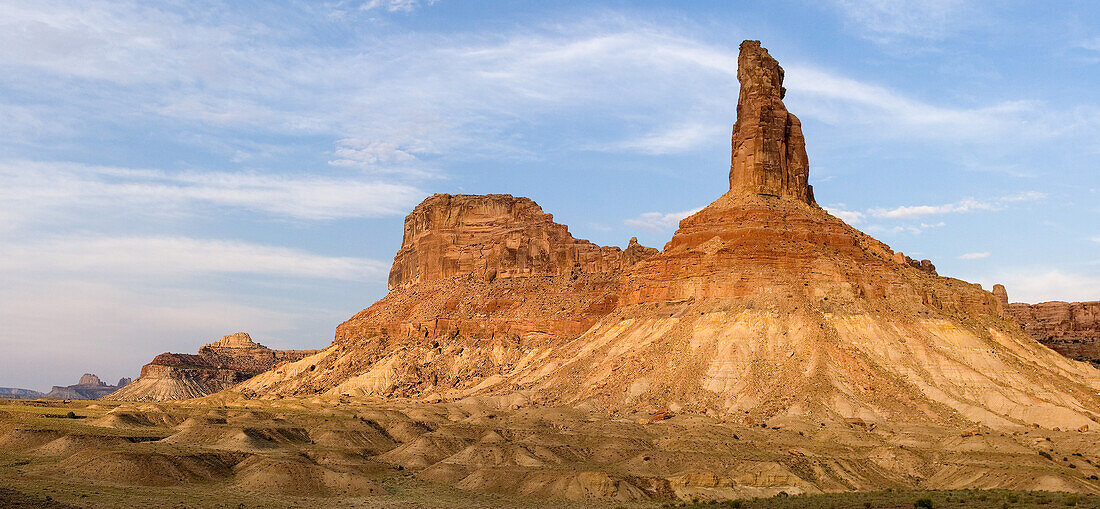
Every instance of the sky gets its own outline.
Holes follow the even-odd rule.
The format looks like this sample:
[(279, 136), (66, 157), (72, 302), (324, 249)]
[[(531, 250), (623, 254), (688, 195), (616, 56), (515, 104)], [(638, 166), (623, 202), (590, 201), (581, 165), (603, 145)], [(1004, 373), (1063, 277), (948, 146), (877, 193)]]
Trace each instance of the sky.
[(272, 348), (322, 348), (331, 342), (335, 326), (385, 294), (388, 269), (401, 240), (403, 217), (431, 193), (505, 193), (532, 198), (579, 238), (624, 247), (631, 236), (658, 248), (669, 240), (679, 220), (728, 190), (730, 135), (737, 100), (736, 56), (743, 39), (759, 39), (786, 70), (786, 105), (802, 120), (816, 198), (831, 213), (914, 258), (931, 258), (941, 274), (983, 284), (1005, 283), (1012, 301), (1100, 300), (1100, 5), (1093, 2), (987, 2), (963, 0), (707, 2), (376, 0), (309, 2), (0, 1), (0, 386), (47, 390), (91, 372), (108, 381), (137, 376), (141, 365), (162, 351), (187, 352), (237, 330)]

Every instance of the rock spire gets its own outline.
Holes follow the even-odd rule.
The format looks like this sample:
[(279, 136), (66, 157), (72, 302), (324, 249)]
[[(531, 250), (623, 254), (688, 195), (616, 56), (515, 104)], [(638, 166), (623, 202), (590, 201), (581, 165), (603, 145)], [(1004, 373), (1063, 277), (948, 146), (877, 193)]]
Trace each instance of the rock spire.
[(799, 119), (788, 112), (782, 100), (785, 93), (783, 84), (784, 71), (758, 40), (745, 40), (740, 47), (737, 76), (740, 86), (736, 120), (732, 134), (732, 158), (730, 174), (730, 193), (764, 195), (793, 199), (815, 205), (812, 188), (808, 183), (808, 160)]

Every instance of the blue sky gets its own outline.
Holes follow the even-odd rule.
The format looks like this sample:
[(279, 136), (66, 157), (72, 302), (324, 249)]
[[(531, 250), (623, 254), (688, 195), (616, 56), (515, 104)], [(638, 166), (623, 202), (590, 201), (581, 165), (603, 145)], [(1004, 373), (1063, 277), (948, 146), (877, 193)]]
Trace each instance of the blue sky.
[(507, 193), (531, 197), (580, 238), (623, 247), (631, 236), (659, 248), (669, 239), (678, 220), (727, 189), (729, 138), (737, 98), (736, 53), (741, 39), (760, 39), (786, 69), (787, 105), (803, 121), (817, 201), (848, 222), (913, 257), (933, 259), (942, 274), (984, 284), (1005, 283), (1013, 301), (1100, 300), (1100, 8), (1091, 2), (971, 2), (966, 0), (715, 2), (494, 2), (371, 0), (331, 2), (0, 2), (0, 385), (47, 389), (91, 371), (107, 380), (136, 375), (140, 366), (162, 351), (186, 352), (238, 329), (275, 348), (318, 348), (327, 345), (337, 324), (385, 294), (387, 269), (400, 242), (404, 214), (430, 193)]

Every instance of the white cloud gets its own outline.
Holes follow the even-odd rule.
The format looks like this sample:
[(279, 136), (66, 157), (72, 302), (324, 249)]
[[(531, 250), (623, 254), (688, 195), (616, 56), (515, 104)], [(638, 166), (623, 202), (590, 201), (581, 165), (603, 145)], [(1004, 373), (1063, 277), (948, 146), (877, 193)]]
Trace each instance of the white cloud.
[(1087, 50), (1100, 52), (1100, 37), (1096, 37), (1091, 39), (1083, 41), (1077, 45), (1080, 47)]
[(0, 246), (0, 271), (11, 271), (26, 274), (30, 273), (92, 275), (96, 277), (117, 275), (178, 278), (207, 274), (239, 273), (269, 276), (364, 281), (379, 280), (388, 270), (387, 264), (371, 259), (323, 256), (296, 249), (228, 240), (199, 239), (184, 237), (65, 237), (23, 243), (7, 242)]
[(993, 284), (1000, 283), (1005, 285), (1012, 301), (1034, 303), (1059, 300), (1075, 302), (1100, 300), (1100, 276), (1093, 273), (1074, 273), (1050, 267), (1022, 267), (1015, 269), (1002, 271), (990, 277), (980, 278), (989, 288)]
[(55, 210), (128, 210), (140, 215), (171, 213), (197, 213), (200, 204), (208, 207), (201, 212), (211, 213), (210, 206), (239, 208), (294, 219), (319, 220), (403, 214), (426, 193), (409, 185), (349, 177), (337, 178), (312, 175), (293, 175), (216, 172), (170, 172), (73, 164), (23, 161), (0, 161), (0, 215), (27, 217)]
[(679, 153), (699, 148), (707, 144), (712, 143), (724, 138), (723, 134), (728, 134), (729, 126), (724, 123), (716, 125), (710, 125), (698, 123), (687, 123), (659, 129), (637, 138), (624, 140), (606, 148), (611, 151), (632, 152), (653, 155)]
[(966, 253), (958, 257), (959, 259), (966, 260), (970, 260), (983, 259), (988, 257), (992, 254), (989, 252), (972, 252), (970, 253)]
[(825, 207), (828, 212), (851, 225), (857, 225), (863, 222), (867, 217), (865, 213), (857, 211), (846, 210), (844, 204), (839, 204)]
[(899, 38), (935, 40), (946, 37), (967, 24), (972, 24), (977, 21), (970, 2), (965, 0), (832, 0), (832, 4), (844, 17), (849, 24), (867, 38), (879, 42), (889, 42)]
[(699, 208), (687, 211), (670, 213), (652, 212), (643, 213), (635, 218), (625, 220), (624, 223), (630, 226), (641, 228), (654, 232), (661, 232), (678, 227), (680, 221), (687, 217), (699, 212), (703, 208)]
[(905, 219), (931, 215), (937, 215), (957, 213), (965, 213), (977, 211), (991, 211), (1002, 210), (1012, 203), (1042, 200), (1047, 196), (1043, 193), (1035, 192), (1027, 192), (986, 200), (979, 200), (972, 198), (967, 198), (954, 203), (938, 205), (899, 206), (891, 209), (881, 208), (868, 209), (868, 214), (875, 217), (890, 219)]

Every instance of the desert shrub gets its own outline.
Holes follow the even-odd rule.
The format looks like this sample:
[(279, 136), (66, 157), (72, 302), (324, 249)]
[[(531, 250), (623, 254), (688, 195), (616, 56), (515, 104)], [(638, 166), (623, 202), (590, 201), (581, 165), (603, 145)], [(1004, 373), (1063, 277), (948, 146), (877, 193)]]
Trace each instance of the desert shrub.
[(1050, 454), (1045, 451), (1039, 451), (1038, 454), (1044, 458), (1049, 460), (1053, 460), (1053, 458)]
[(922, 497), (914, 502), (914, 507), (918, 508), (933, 509), (933, 503), (931, 499), (927, 497)]

